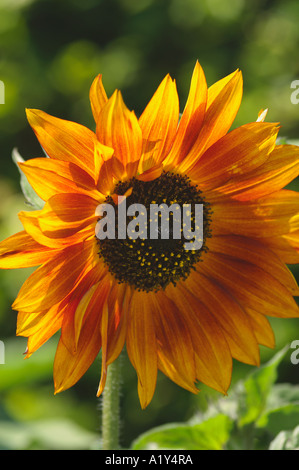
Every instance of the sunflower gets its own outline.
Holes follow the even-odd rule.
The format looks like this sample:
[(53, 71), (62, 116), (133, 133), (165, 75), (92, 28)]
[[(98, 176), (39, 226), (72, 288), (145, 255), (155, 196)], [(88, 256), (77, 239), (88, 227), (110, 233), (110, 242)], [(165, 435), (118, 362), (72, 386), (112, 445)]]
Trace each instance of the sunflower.
[[(6, 269), (39, 266), (22, 286), (12, 308), (18, 311), (17, 334), (28, 338), (27, 359), (60, 329), (61, 331), (54, 363), (54, 381), (56, 393), (74, 386), (102, 350), (101, 378), (97, 394), (101, 394), (105, 386), (108, 366), (118, 357), (125, 346), (130, 360), (137, 373), (140, 404), (145, 409), (154, 395), (158, 369), (180, 386), (194, 393), (198, 392), (199, 381), (225, 394), (230, 386), (233, 358), (251, 365), (260, 365), (259, 344), (274, 348), (274, 336), (267, 317), (298, 317), (298, 307), (293, 297), (298, 295), (298, 285), (286, 265), (299, 261), (299, 195), (283, 188), (299, 174), (299, 148), (291, 145), (276, 145), (279, 124), (265, 122), (266, 111), (260, 112), (258, 120), (230, 130), (242, 100), (242, 76), (239, 69), (208, 88), (202, 68), (197, 61), (194, 69), (186, 104), (180, 118), (176, 82), (167, 74), (139, 118), (127, 108), (118, 89), (108, 99), (100, 75), (95, 78), (90, 89), (91, 108), (95, 121), (95, 132), (79, 124), (51, 116), (40, 110), (27, 110), (28, 120), (48, 158), (35, 158), (19, 164), (31, 185), (45, 203), (42, 209), (18, 214), (25, 230), (3, 241), (0, 246), (0, 267)], [(155, 203), (203, 204), (203, 233), (201, 250), (186, 250), (182, 240), (135, 238), (98, 239), (95, 234), (100, 219), (97, 207), (108, 202), (118, 213), (123, 195), (129, 204), (140, 203), (146, 208)]]

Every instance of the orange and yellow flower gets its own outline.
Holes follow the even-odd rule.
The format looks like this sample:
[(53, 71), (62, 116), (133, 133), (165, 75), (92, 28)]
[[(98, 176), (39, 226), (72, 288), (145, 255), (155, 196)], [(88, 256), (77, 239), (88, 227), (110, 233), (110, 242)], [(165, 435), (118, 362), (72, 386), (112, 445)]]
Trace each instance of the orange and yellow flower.
[[(294, 191), (282, 189), (299, 174), (299, 148), (291, 145), (276, 145), (278, 124), (264, 122), (265, 112), (260, 114), (258, 120), (230, 131), (242, 99), (242, 75), (238, 70), (208, 88), (201, 66), (197, 63), (194, 69), (187, 101), (180, 120), (178, 96), (175, 81), (166, 76), (139, 118), (127, 108), (118, 89), (108, 99), (99, 74), (93, 82), (90, 92), (91, 106), (96, 125), (95, 133), (82, 125), (53, 117), (40, 110), (27, 110), (28, 120), (48, 158), (35, 158), (19, 165), (35, 191), (45, 202), (43, 209), (18, 214), (25, 230), (0, 243), (0, 268), (6, 269), (39, 266), (23, 285), (13, 305), (18, 312), (17, 334), (28, 338), (27, 358), (60, 329), (61, 333), (54, 364), (55, 391), (59, 392), (76, 384), (102, 350), (102, 368), (98, 396), (104, 390), (108, 365), (115, 361), (125, 346), (138, 377), (138, 390), (142, 408), (146, 407), (154, 394), (158, 369), (181, 387), (197, 394), (199, 381), (225, 394), (230, 384), (233, 358), (248, 364), (259, 365), (259, 344), (274, 348), (274, 336), (266, 316), (298, 317), (298, 307), (293, 297), (298, 295), (298, 285), (286, 265), (299, 261), (299, 195)], [(128, 201), (141, 203), (181, 201), (187, 198), (203, 202), (205, 223), (203, 248), (197, 253), (183, 251), (181, 242), (153, 244), (151, 240), (98, 240), (94, 235), (98, 219), (96, 209), (100, 203), (110, 201), (117, 210), (116, 195), (126, 195)]]

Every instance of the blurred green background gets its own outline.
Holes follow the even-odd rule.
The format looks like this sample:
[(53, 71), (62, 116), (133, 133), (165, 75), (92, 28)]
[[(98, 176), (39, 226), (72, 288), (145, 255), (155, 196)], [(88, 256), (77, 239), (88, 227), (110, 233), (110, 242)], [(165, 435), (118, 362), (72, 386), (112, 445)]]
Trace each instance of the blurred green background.
[[(24, 108), (39, 108), (53, 115), (78, 122), (92, 128), (93, 121), (88, 98), (89, 88), (95, 76), (101, 72), (108, 95), (116, 88), (121, 89), (127, 106), (140, 114), (160, 82), (168, 72), (176, 79), (182, 108), (185, 102), (195, 61), (199, 60), (205, 71), (209, 85), (238, 68), (242, 70), (244, 78), (244, 99), (233, 127), (256, 120), (260, 108), (269, 108), (267, 119), (283, 124), (279, 135), (299, 139), (299, 107), (290, 102), (291, 82), (299, 78), (298, 41), (299, 0), (135, 0), (0, 0), (0, 79), (5, 83), (5, 104), (0, 105), (1, 168), (0, 181), (0, 240), (22, 228), (16, 214), (25, 207), (19, 188), (19, 174), (11, 159), (12, 149), (16, 146), (25, 159), (44, 155), (26, 120)], [(0, 448), (97, 448), (100, 431), (101, 403), (95, 396), (100, 375), (100, 358), (75, 387), (57, 396), (53, 396), (52, 369), (57, 337), (45, 345), (28, 360), (22, 359), (27, 341), (15, 337), (16, 313), (9, 308), (27, 274), (28, 270), (0, 272), (0, 338), (5, 344), (5, 364), (0, 365)], [(160, 374), (154, 399), (146, 411), (141, 411), (137, 395), (137, 378), (125, 355), (123, 359), (122, 415), (121, 444), (126, 447), (141, 433), (159, 424), (188, 419), (215, 394), (206, 388), (196, 397), (181, 389)], [(277, 349), (299, 338), (298, 321), (274, 320), (273, 325), (277, 340)], [(288, 356), (281, 368), (279, 380), (299, 384), (299, 365), (292, 365)], [(235, 362), (233, 383), (253, 368)], [(261, 347), (263, 362), (274, 353)]]

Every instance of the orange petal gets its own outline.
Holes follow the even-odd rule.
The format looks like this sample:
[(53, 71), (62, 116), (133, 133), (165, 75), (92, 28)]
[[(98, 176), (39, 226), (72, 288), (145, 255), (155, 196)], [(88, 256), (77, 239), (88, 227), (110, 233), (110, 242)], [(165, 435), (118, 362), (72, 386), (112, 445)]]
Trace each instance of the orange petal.
[[(95, 284), (86, 291), (84, 295), (79, 302), (74, 315), (74, 348), (73, 352), (75, 353), (77, 349), (82, 326), (84, 320), (85, 314), (90, 302), (93, 297), (95, 292), (98, 287), (98, 284)], [(86, 288), (86, 285), (84, 281), (84, 288)], [(67, 345), (65, 341), (63, 337), (64, 344)]]
[(90, 99), (91, 107), (95, 122), (97, 122), (97, 119), (100, 112), (103, 107), (108, 100), (105, 90), (102, 83), (102, 76), (100, 73), (94, 80), (91, 86), (90, 91)]
[(58, 193), (68, 193), (66, 192), (89, 194), (95, 197), (98, 195), (95, 186), (93, 178), (75, 163), (45, 158), (35, 158), (19, 164), (20, 167), (25, 174), (29, 182), (38, 195), (46, 202), (49, 198)]
[(71, 292), (75, 283), (90, 261), (93, 254), (92, 246), (94, 241), (83, 244), (80, 244), (67, 248), (61, 252), (35, 271), (24, 283), (13, 305), (13, 309), (27, 312), (33, 312), (47, 310), (59, 302)]
[(111, 291), (105, 303), (103, 310), (101, 327), (102, 343), (102, 358), (101, 377), (97, 393), (97, 397), (101, 395), (104, 389), (106, 382), (108, 369), (108, 365), (117, 359), (124, 346), (126, 335), (128, 307), (131, 297), (131, 289), (124, 285), (120, 285), (113, 283), (115, 284), (111, 284)]
[(98, 117), (96, 134), (100, 142), (105, 145), (114, 149), (114, 153), (118, 160), (120, 160), (126, 169), (129, 177), (133, 176), (136, 172), (141, 153), (142, 143), (142, 134), (135, 113), (128, 110), (124, 103), (120, 92), (117, 89), (102, 109)]
[(158, 351), (158, 358), (162, 371), (173, 381), (184, 388), (194, 393), (198, 393), (198, 389), (194, 385), (196, 381), (196, 373), (193, 349), (189, 346), (192, 344), (191, 335), (187, 325), (186, 325), (181, 317), (180, 312), (172, 301), (165, 296), (164, 292), (159, 292), (150, 295), (152, 303), (154, 307), (154, 317)]
[(227, 256), (209, 252), (203, 255), (203, 263), (198, 263), (197, 267), (198, 271), (207, 276), (215, 282), (221, 284), (225, 290), (237, 300), (244, 309), (250, 308), (265, 315), (286, 318), (295, 317), (299, 317), (299, 310), (297, 304), (288, 290), (278, 281), (273, 277), (257, 266), (243, 260), (242, 261), (231, 259), (228, 261)]
[(198, 136), (192, 148), (187, 156), (181, 163), (179, 167), (179, 172), (187, 172), (200, 158), (203, 153), (212, 145), (216, 142), (228, 132), (235, 118), (242, 100), (242, 90), (243, 84), (241, 72), (238, 70), (221, 80), (217, 82), (208, 89), (208, 98), (205, 118)]
[(175, 83), (168, 74), (158, 88), (139, 119), (139, 124), (142, 131), (143, 144), (142, 149), (142, 156), (139, 167), (139, 172), (141, 173), (162, 162), (166, 156), (173, 142), (177, 129), (179, 114), (179, 104), (177, 91)]
[(192, 345), (194, 353), (196, 373), (197, 379), (222, 393), (226, 393), (231, 381), (232, 365), (232, 358), (230, 350), (221, 328), (207, 308), (196, 298), (188, 291), (183, 283), (180, 283), (175, 286), (169, 285), (165, 290), (166, 295), (173, 301), (179, 310), (182, 320), (187, 326), (190, 332), (192, 341)]
[(107, 273), (107, 269), (103, 262), (99, 259), (93, 268), (85, 270), (77, 281), (72, 291), (67, 298), (68, 308), (67, 314), (64, 317), (61, 332), (61, 338), (64, 344), (70, 352), (72, 354), (76, 353), (82, 326), (87, 309), (97, 288), (99, 281), (102, 281), (105, 277)]
[(275, 348), (275, 339), (274, 334), (268, 319), (263, 315), (250, 309), (245, 309), (248, 316), (258, 343), (269, 348)]
[(107, 356), (107, 364), (109, 364), (116, 360), (124, 346), (126, 337), (128, 313), (132, 295), (131, 289), (124, 284), (115, 284), (112, 288), (108, 299), (109, 317), (108, 339)]
[(106, 383), (107, 375), (107, 360), (108, 338), (108, 318), (109, 314), (108, 310), (107, 299), (106, 300), (103, 307), (103, 308), (101, 320), (101, 331), (102, 353), (101, 377), (97, 393), (97, 397), (101, 395), (104, 389)]
[(0, 243), (0, 269), (11, 269), (31, 267), (42, 264), (49, 260), (49, 258), (56, 255), (57, 251), (39, 244), (24, 231), (23, 231), (11, 236)]
[(76, 164), (82, 168), (93, 177), (94, 175), (94, 146), (93, 144), (95, 136), (93, 132), (87, 128), (79, 124), (54, 117), (42, 111), (34, 109), (27, 109), (27, 118), (37, 137), (41, 145), (49, 157), (59, 160), (68, 161)]
[(40, 328), (39, 324), (43, 319), (46, 316), (47, 312), (43, 311), (41, 312), (33, 313), (23, 312), (19, 312), (17, 318), (17, 326), (16, 335), (19, 336), (29, 336), (39, 330)]
[(233, 176), (233, 182), (229, 182), (222, 186), (217, 188), (214, 193), (210, 192), (208, 197), (210, 201), (219, 199), (227, 196), (235, 200), (246, 201), (266, 196), (282, 189), (299, 175), (299, 147), (291, 145), (276, 146), (267, 159), (261, 166), (248, 173)]
[[(40, 318), (34, 314), (30, 313), (24, 313), (22, 312), (18, 314), (18, 326), (17, 335), (24, 336), (28, 336), (26, 358), (28, 358), (53, 336), (61, 327), (64, 316), (69, 307), (65, 300), (50, 308), (47, 312), (40, 314)], [(34, 320), (30, 317), (35, 317), (35, 320)]]
[(211, 253), (219, 253), (225, 255), (229, 263), (230, 259), (235, 259), (247, 262), (253, 264), (272, 276), (289, 290), (292, 295), (299, 295), (299, 289), (296, 280), (290, 271), (274, 252), (267, 247), (263, 242), (263, 240), (252, 239), (245, 237), (230, 235), (225, 236), (214, 237), (209, 240), (209, 249)]
[(43, 246), (55, 249), (63, 249), (72, 245), (80, 243), (83, 241), (94, 237), (94, 225), (89, 225), (79, 231), (75, 231), (73, 235), (70, 234), (70, 229), (60, 230), (58, 234), (54, 237), (55, 233), (50, 233), (51, 237), (48, 237), (47, 234), (43, 233), (39, 224), (39, 218), (43, 211), (33, 211), (31, 212), (20, 212), (18, 216), (24, 227), (26, 232), (37, 242)]
[(204, 119), (207, 101), (207, 86), (205, 76), (202, 68), (197, 61), (193, 73), (189, 93), (186, 105), (180, 120), (177, 132), (173, 144), (169, 153), (163, 163), (166, 168), (168, 164), (174, 168), (176, 164), (185, 158), (196, 140), (201, 128)]
[(236, 359), (247, 364), (258, 365), (260, 360), (259, 353), (259, 348), (253, 330), (245, 312), (235, 300), (224, 291), (219, 284), (214, 283), (206, 277), (195, 271), (189, 276), (185, 284), (189, 291), (205, 305), (215, 318), (222, 330), (229, 346), (232, 356)]
[(159, 177), (160, 177), (163, 171), (163, 166), (162, 164), (158, 164), (138, 175), (136, 178), (137, 179), (141, 181), (150, 181), (154, 180)]
[(59, 315), (56, 316), (51, 323), (47, 322), (42, 330), (40, 330), (29, 337), (27, 343), (27, 347), (26, 354), (25, 358), (27, 359), (52, 337), (61, 328), (62, 318), (62, 312), (59, 312)]
[[(99, 182), (100, 178), (100, 174), (102, 170), (103, 165), (106, 161), (111, 159), (114, 152), (114, 150), (113, 149), (102, 144), (97, 140), (95, 138), (94, 145), (94, 151), (95, 173), (95, 184), (97, 185)], [(109, 182), (112, 181), (112, 177), (113, 175), (111, 171), (107, 176), (109, 177)]]
[(58, 393), (71, 387), (79, 380), (94, 361), (101, 347), (101, 332), (102, 310), (105, 302), (109, 293), (110, 283), (104, 282), (100, 282), (88, 306), (81, 329), (77, 350), (75, 354), (71, 354), (60, 338), (55, 356), (54, 367), (54, 377), (55, 393)]
[(97, 218), (95, 212), (99, 202), (85, 194), (67, 193), (65, 194), (57, 194), (51, 197), (46, 203), (38, 217), (39, 226), (46, 236), (53, 238), (63, 238), (67, 234), (72, 235), (88, 225), (93, 225), (95, 231), (95, 227)]
[(132, 298), (128, 321), (126, 344), (128, 353), (130, 360), (136, 371), (138, 376), (138, 392), (141, 405), (143, 409), (149, 404), (153, 396), (155, 390), (157, 377), (157, 349), (153, 313), (148, 302), (146, 302), (147, 298), (143, 292), (135, 291)]
[(200, 185), (203, 190), (210, 190), (215, 188), (216, 195), (218, 187), (231, 180), (239, 177), (259, 167), (268, 159), (270, 152), (274, 149), (278, 131), (276, 125), (268, 123), (258, 123), (254, 122), (240, 127), (232, 131), (223, 137), (206, 151), (195, 166), (188, 174), (190, 178)]
[(299, 202), (299, 194), (293, 191), (286, 190), (282, 190), (274, 194), (257, 200), (246, 202), (232, 202), (228, 204), (222, 203), (213, 204), (213, 234), (224, 234), (233, 233), (254, 238), (259, 238), (289, 234), (299, 228), (299, 216), (298, 212)]
[(107, 195), (111, 193), (115, 186), (117, 180), (121, 180), (125, 173), (123, 164), (117, 159), (112, 148), (106, 146), (95, 140), (94, 154), (96, 171), (95, 172), (96, 177), (95, 180), (98, 189), (103, 195)]
[(282, 261), (287, 264), (299, 264), (299, 230), (282, 236), (272, 237), (263, 238), (263, 243), (264, 243), (279, 256)]

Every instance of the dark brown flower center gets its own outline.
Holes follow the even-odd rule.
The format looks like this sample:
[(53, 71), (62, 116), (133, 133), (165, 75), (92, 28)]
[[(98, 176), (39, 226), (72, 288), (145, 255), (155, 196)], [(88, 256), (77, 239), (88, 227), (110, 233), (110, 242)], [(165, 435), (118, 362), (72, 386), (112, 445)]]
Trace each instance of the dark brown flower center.
[[(122, 195), (131, 190), (125, 201), (127, 208), (135, 204), (141, 205), (146, 209), (140, 213), (126, 216), (126, 227), (128, 228), (131, 221), (136, 222), (136, 236), (122, 238), (118, 236), (120, 225), (119, 211), (124, 209), (121, 204), (117, 205), (110, 196), (104, 201), (114, 207), (115, 217), (115, 238), (98, 239), (99, 253), (111, 272), (119, 283), (127, 283), (139, 290), (147, 291), (155, 291), (165, 287), (170, 283), (176, 284), (180, 280), (186, 279), (201, 257), (202, 252), (207, 251), (206, 239), (211, 236), (210, 229), (210, 218), (211, 214), (210, 205), (204, 199), (200, 190), (190, 182), (188, 177), (164, 171), (160, 177), (152, 181), (146, 182), (140, 181), (135, 178), (125, 182), (119, 182), (115, 188), (115, 194)], [(200, 224), (202, 237), (200, 248), (190, 248), (196, 240), (191, 238)], [(163, 219), (165, 213), (156, 209), (161, 205), (169, 208), (167, 219)], [(182, 217), (183, 209), (185, 217), (188, 217), (190, 238), (186, 238), (186, 220)], [(141, 216), (146, 218), (146, 224), (141, 225), (138, 221)], [(163, 235), (163, 224), (166, 220), (168, 233)], [(197, 219), (197, 207), (201, 207), (201, 220)], [(176, 209), (180, 216), (176, 215)]]

